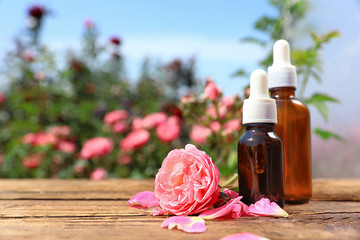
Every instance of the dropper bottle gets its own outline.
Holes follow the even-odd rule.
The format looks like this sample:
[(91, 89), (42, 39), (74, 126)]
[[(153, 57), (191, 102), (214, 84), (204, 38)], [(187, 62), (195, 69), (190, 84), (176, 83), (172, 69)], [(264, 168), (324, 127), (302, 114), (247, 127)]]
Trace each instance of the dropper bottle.
[(242, 201), (248, 205), (254, 203), (262, 198), (267, 198), (283, 207), (285, 202), (284, 198), (283, 167), (283, 151), (281, 139), (274, 133), (274, 127), (277, 120), (276, 104), (274, 99), (270, 99), (268, 92), (268, 82), (266, 73), (262, 70), (256, 70), (251, 74), (250, 81), (250, 95), (248, 99), (244, 100), (243, 111), (243, 124), (246, 129), (238, 143), (238, 163), (239, 185), (239, 195), (243, 196)]
[(273, 65), (268, 68), (269, 83), (270, 97), (276, 100), (277, 109), (278, 123), (275, 127), (275, 133), (283, 140), (284, 154), (284, 182), (285, 200), (289, 203), (300, 203), (309, 201), (312, 194), (311, 169), (311, 147), (310, 112), (306, 105), (301, 101), (295, 97), (295, 92), (297, 85), (296, 67), (291, 64), (290, 59), (290, 47), (287, 41), (283, 40), (279, 40), (274, 44), (273, 51)]

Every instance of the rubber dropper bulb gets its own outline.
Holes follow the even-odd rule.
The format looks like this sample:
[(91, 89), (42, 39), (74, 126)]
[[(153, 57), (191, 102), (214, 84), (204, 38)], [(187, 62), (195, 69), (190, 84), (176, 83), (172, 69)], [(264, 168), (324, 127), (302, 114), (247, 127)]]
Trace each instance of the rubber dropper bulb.
[(249, 99), (270, 99), (268, 92), (268, 81), (267, 76), (265, 71), (261, 70), (256, 70), (254, 71), (253, 71), (250, 77), (250, 94)]
[(273, 47), (273, 66), (283, 66), (290, 65), (291, 67), (290, 56), (290, 47), (288, 42), (284, 40), (279, 40), (277, 41), (276, 41)]

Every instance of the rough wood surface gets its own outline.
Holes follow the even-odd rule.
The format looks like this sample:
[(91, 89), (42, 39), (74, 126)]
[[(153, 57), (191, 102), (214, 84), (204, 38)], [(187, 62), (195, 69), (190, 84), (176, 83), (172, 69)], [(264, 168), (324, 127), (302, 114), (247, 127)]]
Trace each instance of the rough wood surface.
[(291, 214), (289, 218), (246, 217), (235, 220), (218, 220), (206, 221), (208, 229), (204, 234), (188, 234), (175, 230), (160, 229), (160, 224), (167, 217), (153, 217), (142, 210), (129, 207), (126, 201), (138, 191), (153, 190), (153, 180), (138, 180), (120, 179), (94, 182), (86, 180), (0, 180), (0, 239), (136, 239), (217, 239), (233, 233), (245, 231), (254, 233), (272, 239), (360, 239), (360, 179), (315, 179), (313, 184), (314, 188), (314, 195), (313, 200), (306, 204), (286, 205), (285, 210)]

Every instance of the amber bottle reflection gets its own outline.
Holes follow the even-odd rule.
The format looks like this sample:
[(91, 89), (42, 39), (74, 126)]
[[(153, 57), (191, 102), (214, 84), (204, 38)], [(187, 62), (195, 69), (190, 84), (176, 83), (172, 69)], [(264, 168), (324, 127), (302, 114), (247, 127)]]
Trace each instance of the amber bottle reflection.
[(278, 123), (275, 127), (275, 133), (282, 139), (284, 151), (284, 173), (285, 201), (291, 203), (297, 203), (306, 202), (310, 200), (312, 193), (311, 170), (311, 147), (310, 136), (311, 132), (310, 127), (310, 114), (307, 106), (294, 96), (295, 88), (293, 87), (278, 87), (270, 89), (271, 98), (276, 99)]
[(242, 201), (248, 205), (254, 203), (264, 197), (265, 197), (278, 204), (279, 206), (284, 207), (285, 199), (284, 200), (283, 166), (283, 154), (282, 143), (279, 137), (274, 132), (274, 123), (253, 123), (251, 124), (245, 124), (246, 130), (238, 142), (238, 162), (239, 184), (239, 195), (243, 196)]

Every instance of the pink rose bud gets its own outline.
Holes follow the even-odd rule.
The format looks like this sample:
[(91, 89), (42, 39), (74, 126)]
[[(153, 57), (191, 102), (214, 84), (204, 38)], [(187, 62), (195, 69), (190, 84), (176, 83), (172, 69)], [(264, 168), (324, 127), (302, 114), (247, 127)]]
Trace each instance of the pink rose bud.
[(55, 148), (60, 151), (66, 153), (70, 154), (75, 152), (76, 150), (76, 144), (72, 142), (65, 140), (60, 140), (57, 144)]
[(57, 136), (62, 136), (60, 137), (68, 136), (70, 134), (71, 130), (69, 126), (56, 126), (49, 128), (47, 131), (47, 132)]
[(169, 119), (167, 122), (161, 123), (161, 124), (157, 126), (156, 131), (158, 137), (160, 141), (165, 142), (163, 143), (168, 143), (178, 138), (179, 137), (181, 132), (180, 127), (176, 121), (176, 120)]
[(91, 174), (91, 180), (103, 180), (107, 178), (107, 171), (105, 169), (101, 168), (98, 168), (94, 170)]
[(114, 133), (120, 134), (126, 131), (127, 126), (125, 122), (119, 121), (120, 122), (116, 122), (113, 126), (113, 129)]
[(214, 121), (210, 123), (210, 127), (212, 131), (213, 130), (215, 132), (219, 131), (221, 129), (221, 125), (218, 121)]
[(216, 100), (221, 94), (221, 93), (216, 84), (211, 78), (207, 83), (204, 92), (205, 96), (212, 100)]
[(202, 212), (209, 209), (217, 200), (219, 193), (219, 185), (220, 172), (209, 156), (204, 152), (199, 150), (194, 146), (189, 144), (183, 149), (176, 149), (170, 152), (164, 160), (160, 169), (155, 178), (155, 196), (159, 201), (161, 208), (175, 215), (190, 215)]
[(104, 156), (112, 152), (113, 148), (113, 145), (112, 141), (107, 138), (101, 137), (97, 137), (88, 140), (85, 142), (81, 150), (80, 155), (81, 158), (90, 159), (95, 157), (99, 157)]
[(24, 157), (22, 161), (24, 166), (29, 169), (33, 169), (37, 168), (40, 164), (42, 159), (43, 159), (43, 155), (38, 153), (37, 153)]
[(234, 103), (234, 96), (224, 96), (221, 100), (222, 104), (228, 108), (232, 108)]
[(142, 120), (143, 128), (145, 128), (150, 129), (156, 127), (160, 124), (166, 122), (167, 118), (167, 116), (165, 113), (161, 112), (157, 112), (148, 115), (144, 117), (143, 122)]

